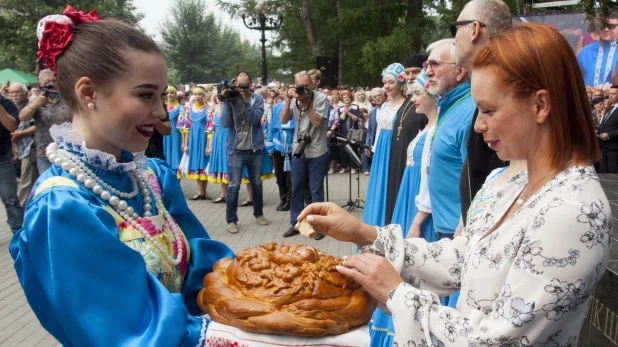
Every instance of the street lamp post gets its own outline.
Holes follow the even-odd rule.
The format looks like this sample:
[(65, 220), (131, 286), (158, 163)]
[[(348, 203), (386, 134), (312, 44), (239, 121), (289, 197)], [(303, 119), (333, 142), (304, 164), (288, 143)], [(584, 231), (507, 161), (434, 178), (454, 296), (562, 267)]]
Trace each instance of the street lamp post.
[(265, 32), (268, 30), (276, 30), (282, 25), (283, 17), (281, 14), (273, 15), (266, 13), (266, 5), (264, 1), (260, 1), (255, 8), (257, 14), (253, 15), (248, 15), (243, 13), (241, 16), (244, 24), (249, 29), (261, 31), (262, 55), (262, 78), (263, 84), (267, 85), (267, 73), (266, 50), (266, 43)]

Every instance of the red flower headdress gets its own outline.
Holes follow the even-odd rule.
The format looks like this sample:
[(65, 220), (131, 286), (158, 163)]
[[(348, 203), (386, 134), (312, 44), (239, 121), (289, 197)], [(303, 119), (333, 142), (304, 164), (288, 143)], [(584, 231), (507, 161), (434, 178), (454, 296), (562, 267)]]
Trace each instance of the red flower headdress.
[(77, 11), (68, 4), (62, 15), (49, 15), (40, 20), (37, 26), (37, 34), (39, 41), (39, 48), (37, 52), (38, 57), (45, 62), (49, 69), (56, 72), (56, 63), (58, 58), (70, 44), (73, 38), (72, 26), (87, 22), (92, 22), (102, 20), (98, 17), (96, 9), (87, 14), (82, 11)]

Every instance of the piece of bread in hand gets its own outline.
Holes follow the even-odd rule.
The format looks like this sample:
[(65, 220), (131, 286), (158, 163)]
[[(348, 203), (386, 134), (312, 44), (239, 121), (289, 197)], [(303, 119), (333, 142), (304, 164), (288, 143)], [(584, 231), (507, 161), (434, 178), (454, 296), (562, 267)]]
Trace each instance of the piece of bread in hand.
[(306, 220), (308, 219), (303, 219), (300, 223), (299, 233), (308, 238), (315, 234), (315, 230), (314, 230), (312, 225)]

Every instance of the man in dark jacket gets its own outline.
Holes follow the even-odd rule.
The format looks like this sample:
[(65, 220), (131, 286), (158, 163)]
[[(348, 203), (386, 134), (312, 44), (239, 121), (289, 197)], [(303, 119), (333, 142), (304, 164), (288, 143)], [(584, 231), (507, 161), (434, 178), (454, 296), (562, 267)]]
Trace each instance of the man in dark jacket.
[[(427, 117), (423, 114), (417, 114), (411, 96), (408, 96), (406, 100), (399, 109), (394, 123), (393, 134), (390, 148), (387, 189), (386, 195), (385, 224), (390, 224), (393, 213), (406, 164), (407, 150), (410, 143), (416, 136), (427, 125)], [(423, 65), (427, 60), (427, 56), (419, 54), (412, 54), (407, 59), (404, 66), (408, 88), (410, 90), (417, 76), (421, 72)]]
[(599, 124), (597, 130), (600, 148), (601, 150), (600, 173), (618, 173), (618, 85), (613, 85), (609, 92), (609, 97), (612, 103), (612, 104), (604, 115)]
[[(471, 71), (473, 61), (480, 49), (485, 46), (489, 39), (501, 31), (512, 27), (512, 19), (507, 5), (502, 0), (474, 0), (465, 5), (456, 22), (451, 23), (450, 28), (455, 38), (454, 42), (457, 60), (457, 64)], [(499, 159), (494, 151), (490, 149), (484, 141), (482, 135), (474, 131), (474, 126), (478, 113), (478, 108), (473, 116), (467, 141), (467, 156), (463, 164), (460, 179), (461, 216), (464, 223), (472, 200), (485, 181), (487, 176), (495, 169), (504, 165)]]

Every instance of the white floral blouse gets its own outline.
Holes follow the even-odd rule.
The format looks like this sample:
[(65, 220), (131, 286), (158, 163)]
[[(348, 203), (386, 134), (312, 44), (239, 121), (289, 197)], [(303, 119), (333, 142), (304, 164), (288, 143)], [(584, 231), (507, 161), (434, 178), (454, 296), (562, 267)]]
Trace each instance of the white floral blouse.
[[(460, 237), (428, 244), (423, 238), (403, 239), (400, 226), (392, 225), (380, 229), (376, 242), (369, 247), (364, 248), (387, 258), (404, 279), (387, 303), (387, 309), (392, 313), (395, 330), (394, 346), (576, 346), (590, 296), (594, 287), (605, 271), (611, 246), (612, 227), (610, 207), (593, 167), (570, 167), (545, 185), (511, 217), (489, 235), (483, 237), (503, 216), (526, 184), (527, 178), (525, 173), (518, 174), (505, 184), (481, 216), (464, 229)], [(439, 299), (461, 288), (461, 295), (456, 309), (440, 305)]]

